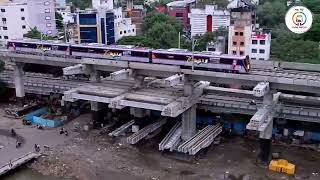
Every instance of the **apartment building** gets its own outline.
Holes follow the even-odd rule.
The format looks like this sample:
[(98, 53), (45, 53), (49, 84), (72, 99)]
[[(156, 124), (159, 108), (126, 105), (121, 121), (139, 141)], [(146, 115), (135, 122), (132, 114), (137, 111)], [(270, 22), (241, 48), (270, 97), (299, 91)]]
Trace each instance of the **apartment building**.
[(250, 57), (252, 60), (268, 60), (270, 57), (271, 38), (271, 33), (266, 31), (260, 30), (255, 32), (254, 31), (251, 35)]
[(230, 7), (230, 13), (231, 17), (229, 29), (228, 51), (228, 54), (239, 55), (250, 55), (251, 51), (250, 46), (251, 48), (251, 35), (255, 28), (255, 9), (254, 11), (255, 6), (252, 4), (243, 2), (236, 4), (236, 0), (227, 5)]
[(0, 40), (13, 39), (18, 39), (23, 38), (23, 35), (27, 33), (31, 28), (36, 27), (42, 33), (46, 35), (56, 35), (57, 33), (56, 28), (54, 6), (54, 0), (27, 0), (29, 1), (23, 0), (15, 0), (9, 1), (2, 0), (0, 3), (0, 19), (1, 17), (0, 26)]
[(203, 35), (207, 32), (211, 32), (216, 30), (221, 27), (225, 27), (228, 28), (230, 24), (230, 15), (229, 11), (225, 10), (219, 10), (217, 6), (211, 5), (206, 5), (204, 9), (200, 9), (196, 8), (197, 9), (191, 9), (191, 11), (189, 14), (191, 30), (191, 36), (199, 35)]

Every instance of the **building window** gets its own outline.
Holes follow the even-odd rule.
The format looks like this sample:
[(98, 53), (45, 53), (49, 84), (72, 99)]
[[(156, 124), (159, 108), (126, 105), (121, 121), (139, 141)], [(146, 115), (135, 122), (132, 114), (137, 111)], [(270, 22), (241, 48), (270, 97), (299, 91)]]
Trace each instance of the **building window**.
[(128, 34), (129, 33), (132, 31), (128, 30)]
[(252, 49), (251, 52), (253, 53), (257, 53), (257, 49)]
[(50, 30), (46, 32), (48, 33), (46, 34), (52, 34), (52, 31)]
[(176, 17), (183, 17), (183, 13), (176, 13)]
[(21, 8), (20, 11), (23, 12), (24, 12), (24, 8)]
[(132, 29), (132, 32), (136, 31), (134, 30), (136, 29)]
[(126, 30), (124, 30), (124, 34), (126, 34)]
[(243, 32), (240, 32), (240, 36), (243, 36)]
[(232, 55), (236, 55), (236, 51), (231, 52), (234, 54)]
[(21, 17), (21, 20), (25, 20), (25, 17)]
[(263, 58), (259, 58), (259, 60), (266, 60)]
[(237, 42), (233, 41), (233, 45), (237, 45)]
[(2, 36), (0, 36), (0, 39), (2, 39)]
[(264, 54), (265, 52), (265, 50), (264, 49), (260, 49), (259, 52), (259, 53)]
[(5, 9), (1, 9), (1, 12), (6, 12)]
[(265, 40), (260, 40), (260, 44), (263, 45), (265, 45)]
[(257, 44), (257, 40), (252, 40), (252, 44)]
[(50, 9), (45, 9), (45, 13), (50, 13)]
[(239, 32), (235, 32), (235, 36), (238, 36), (239, 34)]
[(51, 23), (47, 23), (46, 25), (47, 27), (51, 27)]
[(50, 5), (50, 3), (51, 2), (47, 1), (45, 2), (44, 3), (45, 7), (46, 6)]
[(3, 30), (7, 30), (8, 28), (7, 27), (3, 27)]
[(256, 58), (251, 58), (252, 60), (256, 60)]
[(122, 33), (122, 31), (120, 31), (120, 36)]
[(244, 42), (240, 42), (240, 45), (243, 46), (244, 46)]
[(240, 51), (240, 55), (244, 55), (244, 52), (242, 51)]
[(26, 26), (24, 25), (22, 25), (22, 29), (26, 29)]
[(45, 19), (47, 20), (51, 20), (51, 17), (50, 16), (46, 16)]
[(2, 18), (2, 21), (6, 21), (6, 18)]
[(9, 39), (8, 36), (4, 36), (4, 39)]

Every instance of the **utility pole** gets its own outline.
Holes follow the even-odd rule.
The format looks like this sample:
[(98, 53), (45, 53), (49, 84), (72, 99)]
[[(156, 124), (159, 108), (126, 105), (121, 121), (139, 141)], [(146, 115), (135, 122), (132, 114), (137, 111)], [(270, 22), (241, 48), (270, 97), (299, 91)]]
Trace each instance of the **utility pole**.
[(181, 42), (181, 35), (179, 31), (178, 38), (178, 47), (180, 50)]

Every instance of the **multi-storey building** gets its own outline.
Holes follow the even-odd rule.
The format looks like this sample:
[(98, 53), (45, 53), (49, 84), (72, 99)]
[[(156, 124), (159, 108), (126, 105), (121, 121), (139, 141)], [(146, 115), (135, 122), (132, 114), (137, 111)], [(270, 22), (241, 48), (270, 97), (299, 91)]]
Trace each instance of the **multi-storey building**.
[(54, 0), (40, 0), (42, 1), (36, 0), (14, 0), (8, 1), (2, 0), (0, 3), (0, 19), (1, 17), (0, 26), (0, 39), (16, 39), (23, 38), (23, 35), (27, 33), (30, 29), (36, 27), (42, 34), (49, 35), (56, 35), (57, 33), (56, 28), (54, 6)]
[(54, 0), (27, 0), (27, 4), (29, 20), (29, 25), (32, 27), (37, 27), (38, 30), (44, 34), (49, 35), (56, 35), (57, 33), (56, 27), (55, 12), (55, 7)]
[(211, 5), (207, 5), (206, 4), (205, 9), (191, 9), (191, 13), (189, 13), (190, 22), (191, 28), (191, 36), (197, 35), (201, 35), (207, 32), (211, 32), (221, 27), (229, 27), (230, 23), (230, 13), (226, 10), (220, 10), (215, 6)]
[(123, 18), (122, 13), (122, 8), (113, 9), (109, 9), (101, 5), (98, 9), (86, 10), (79, 11), (77, 15), (78, 31), (79, 32), (78, 41), (80, 43), (94, 43), (113, 44), (119, 39), (124, 36), (135, 36), (136, 32), (135, 25), (131, 24), (131, 19), (127, 18)]
[(260, 31), (253, 32), (251, 35), (250, 58), (254, 60), (268, 60), (270, 57), (271, 38), (271, 33), (269, 32), (260, 30)]
[[(229, 29), (228, 52), (229, 54), (238, 55), (250, 55), (251, 37), (253, 30), (254, 32), (255, 24), (255, 9), (254, 11), (255, 6), (251, 3), (246, 3), (246, 1), (234, 0), (236, 1), (231, 2), (228, 6), (231, 10), (231, 17)], [(239, 2), (237, 3), (234, 2)]]
[(189, 8), (189, 4), (182, 0), (183, 1), (174, 1), (167, 4), (167, 10), (169, 15), (176, 18), (176, 19), (182, 23), (185, 29), (188, 28), (189, 22), (188, 18)]

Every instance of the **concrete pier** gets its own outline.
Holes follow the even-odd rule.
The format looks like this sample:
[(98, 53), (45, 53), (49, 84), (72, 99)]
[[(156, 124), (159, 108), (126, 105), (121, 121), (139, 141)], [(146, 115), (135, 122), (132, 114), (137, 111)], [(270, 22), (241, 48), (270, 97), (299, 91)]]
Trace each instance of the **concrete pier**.
[(193, 105), (192, 107), (185, 111), (182, 115), (182, 135), (181, 135), (183, 140), (185, 141), (192, 137), (192, 136), (196, 134), (196, 105)]
[(15, 87), (17, 102), (18, 105), (21, 106), (23, 105), (23, 100), (25, 96), (24, 83), (24, 77), (23, 64), (19, 63), (16, 63), (14, 66), (14, 79)]

